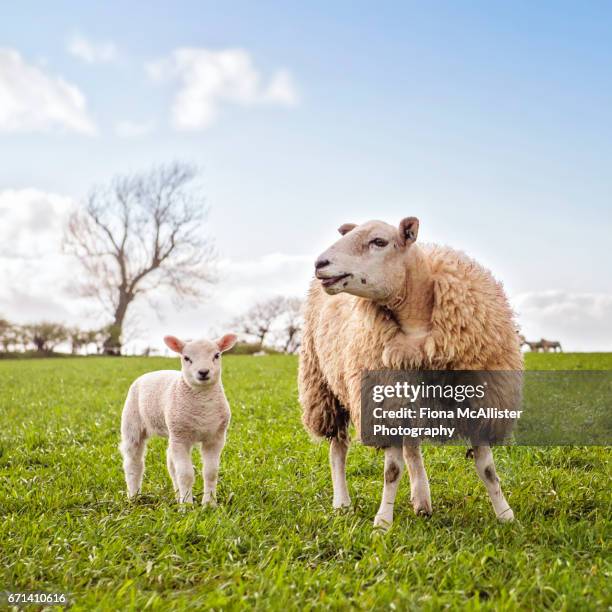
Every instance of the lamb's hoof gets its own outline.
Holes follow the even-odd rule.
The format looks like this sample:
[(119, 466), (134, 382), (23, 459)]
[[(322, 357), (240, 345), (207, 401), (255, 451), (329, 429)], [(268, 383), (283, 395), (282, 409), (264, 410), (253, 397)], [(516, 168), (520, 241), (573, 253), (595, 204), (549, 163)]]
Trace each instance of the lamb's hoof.
[(178, 509), (179, 513), (184, 513), (193, 508), (193, 503), (191, 502), (184, 502), (179, 504)]
[(514, 514), (512, 509), (508, 507), (508, 509), (504, 511), (497, 516), (498, 521), (505, 523), (509, 523), (514, 521)]
[(216, 499), (209, 499), (207, 500), (202, 500), (202, 507), (208, 507), (213, 508), (218, 506)]
[(345, 511), (350, 509), (352, 504), (350, 498), (345, 498), (347, 499), (335, 500), (333, 502), (333, 510), (339, 512)]
[(376, 514), (373, 525), (375, 529), (380, 530), (384, 532), (388, 531), (391, 527), (393, 522), (393, 516), (382, 514)]

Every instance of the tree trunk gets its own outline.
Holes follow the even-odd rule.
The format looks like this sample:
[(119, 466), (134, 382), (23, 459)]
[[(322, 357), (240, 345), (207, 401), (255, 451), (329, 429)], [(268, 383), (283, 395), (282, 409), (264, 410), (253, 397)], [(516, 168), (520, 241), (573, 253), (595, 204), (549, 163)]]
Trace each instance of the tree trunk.
[(113, 324), (108, 327), (108, 334), (103, 346), (104, 354), (117, 356), (121, 355), (122, 343), (122, 330), (128, 306), (134, 297), (126, 293), (121, 295), (118, 306), (115, 312)]

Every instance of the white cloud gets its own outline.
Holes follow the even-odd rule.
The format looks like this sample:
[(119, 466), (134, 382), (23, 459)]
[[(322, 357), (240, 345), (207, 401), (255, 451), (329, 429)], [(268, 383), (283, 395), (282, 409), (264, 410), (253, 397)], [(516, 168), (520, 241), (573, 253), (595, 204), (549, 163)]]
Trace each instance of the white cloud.
[(127, 120), (116, 122), (115, 129), (115, 133), (122, 138), (136, 138), (144, 136), (152, 132), (154, 128), (154, 124), (150, 121), (146, 122), (138, 122)]
[(119, 54), (116, 46), (113, 42), (107, 41), (99, 42), (95, 43), (80, 35), (74, 35), (69, 40), (67, 44), (67, 49), (69, 53), (87, 63), (107, 63), (115, 60)]
[(74, 305), (66, 289), (70, 279), (71, 260), (61, 253), (61, 243), (64, 227), (73, 203), (71, 198), (30, 188), (18, 190), (0, 190), (0, 267), (4, 279), (0, 287), (0, 316), (19, 322), (46, 319), (67, 321), (73, 318), (72, 309)]
[(0, 131), (17, 132), (47, 130), (51, 128), (60, 128), (85, 134), (95, 134), (95, 126), (87, 111), (85, 97), (78, 88), (59, 77), (48, 75), (39, 67), (26, 63), (17, 51), (10, 49), (0, 49)]
[(599, 350), (608, 351), (612, 350), (612, 295), (604, 293), (577, 293), (557, 291), (528, 292), (515, 296), (511, 301), (517, 312), (523, 333), (531, 340), (543, 338), (560, 341), (565, 350)]
[(0, 190), (0, 257), (14, 259), (38, 259), (52, 253), (59, 251), (62, 231), (73, 203), (71, 198), (30, 188), (17, 190)]
[(240, 49), (231, 49), (216, 51), (199, 48), (181, 48), (173, 51), (169, 58), (148, 65), (147, 70), (151, 78), (157, 81), (176, 80), (180, 81), (180, 88), (175, 97), (172, 109), (172, 123), (177, 129), (188, 130), (204, 129), (214, 122), (221, 106), (228, 103), (245, 106), (268, 104), (291, 106), (298, 103), (298, 95), (290, 73), (285, 70), (278, 70), (265, 84), (255, 66), (248, 52)]

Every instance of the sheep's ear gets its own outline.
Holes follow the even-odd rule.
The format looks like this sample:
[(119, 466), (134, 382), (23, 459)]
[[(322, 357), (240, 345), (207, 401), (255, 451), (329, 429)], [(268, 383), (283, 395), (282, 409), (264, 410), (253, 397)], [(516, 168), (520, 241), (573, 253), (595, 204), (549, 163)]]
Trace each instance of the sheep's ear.
[(338, 232), (342, 235), (345, 235), (357, 226), (356, 224), (348, 223), (342, 225), (338, 228)]
[(165, 336), (164, 339), (165, 344), (173, 351), (180, 354), (183, 350), (185, 343), (179, 339), (173, 336)]
[(236, 334), (230, 333), (223, 336), (216, 341), (218, 347), (221, 352), (225, 352), (231, 349), (235, 344), (238, 338)]
[(419, 226), (419, 220), (415, 217), (408, 217), (401, 220), (399, 227), (399, 244), (402, 246), (415, 242), (417, 238)]

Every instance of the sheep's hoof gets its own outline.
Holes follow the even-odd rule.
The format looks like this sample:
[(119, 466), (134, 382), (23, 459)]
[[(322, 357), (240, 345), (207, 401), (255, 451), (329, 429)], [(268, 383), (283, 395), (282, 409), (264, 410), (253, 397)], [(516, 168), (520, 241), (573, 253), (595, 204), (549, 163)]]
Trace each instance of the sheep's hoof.
[(380, 514), (376, 514), (374, 521), (374, 528), (386, 532), (391, 528), (393, 520), (392, 516)]
[(423, 500), (413, 500), (412, 503), (414, 511), (417, 516), (426, 516), (428, 517), (432, 515), (432, 505), (429, 499)]
[(514, 520), (514, 514), (512, 509), (508, 507), (508, 509), (498, 515), (497, 518), (500, 522), (507, 523), (513, 522)]
[(417, 516), (430, 517), (432, 514), (432, 509), (430, 505), (428, 506), (419, 506), (415, 505), (414, 508), (415, 513)]
[(203, 499), (202, 502), (202, 507), (210, 507), (212, 508), (217, 506), (218, 505), (216, 499), (212, 498), (213, 499)]

